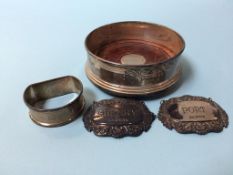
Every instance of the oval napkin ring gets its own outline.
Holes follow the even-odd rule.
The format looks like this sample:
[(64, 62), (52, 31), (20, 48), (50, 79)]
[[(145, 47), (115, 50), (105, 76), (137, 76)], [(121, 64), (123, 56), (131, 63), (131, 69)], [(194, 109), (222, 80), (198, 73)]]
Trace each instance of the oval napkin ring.
[[(24, 93), (24, 103), (28, 106), (30, 118), (37, 124), (41, 126), (50, 127), (60, 126), (71, 122), (78, 117), (83, 110), (85, 105), (85, 101), (83, 95), (83, 86), (80, 80), (72, 76), (66, 76), (42, 82), (30, 85), (26, 89)], [(49, 109), (39, 107), (35, 104), (41, 101), (47, 100), (51, 98), (60, 96), (64, 95), (77, 92), (78, 96), (70, 102), (60, 107)]]

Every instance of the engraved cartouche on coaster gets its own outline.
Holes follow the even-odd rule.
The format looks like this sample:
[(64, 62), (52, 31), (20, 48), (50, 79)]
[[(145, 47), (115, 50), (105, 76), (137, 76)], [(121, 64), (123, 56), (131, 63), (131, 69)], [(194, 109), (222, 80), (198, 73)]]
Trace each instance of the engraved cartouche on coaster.
[(208, 99), (203, 97), (191, 96), (184, 96), (162, 101), (158, 115), (159, 120), (169, 129), (173, 129), (174, 128), (177, 132), (182, 133), (189, 133), (206, 134), (210, 132), (221, 132), (224, 128), (228, 126), (228, 117), (226, 113), (216, 102), (212, 101), (212, 99)]
[(84, 113), (83, 119), (85, 127), (88, 131), (92, 131), (98, 136), (111, 136), (117, 138), (127, 136), (138, 136), (144, 131), (148, 131), (155, 117), (153, 113), (149, 111), (144, 102), (140, 101), (126, 99), (118, 98), (113, 98), (115, 99), (103, 100), (93, 103), (89, 109)]

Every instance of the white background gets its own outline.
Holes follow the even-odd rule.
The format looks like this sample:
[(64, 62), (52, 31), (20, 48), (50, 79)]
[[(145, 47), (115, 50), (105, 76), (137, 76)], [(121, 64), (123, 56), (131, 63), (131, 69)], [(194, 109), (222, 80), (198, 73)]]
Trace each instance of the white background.
[[(232, 122), (233, 110), (232, 106), (233, 94), (233, 7), (233, 0), (168, 0), (158, 1), (146, 0), (142, 1), (130, 0), (119, 1), (109, 0), (87, 0), (83, 1), (73, 0), (0, 0), (0, 175), (75, 175), (120, 175), (140, 175), (144, 174), (149, 175), (161, 174), (166, 175), (221, 175), (233, 175), (233, 133)], [(84, 39), (91, 30), (104, 24), (129, 20), (145, 21), (162, 24), (174, 29), (182, 35), (186, 42), (186, 48), (182, 56), (184, 69), (183, 84), (174, 92), (163, 98), (147, 101), (146, 103), (152, 112), (157, 113), (161, 99), (166, 99), (187, 94), (210, 97), (221, 105), (229, 115), (230, 126), (219, 134), (212, 133), (204, 136), (194, 135), (182, 135), (164, 128), (159, 120), (155, 120), (150, 131), (135, 138), (127, 137), (122, 139), (100, 138), (86, 131), (81, 118), (68, 125), (57, 128), (45, 128), (35, 125), (28, 116), (28, 109), (24, 104), (22, 96), (25, 89), (29, 84), (65, 75), (73, 75), (81, 79), (85, 88), (85, 97), (88, 102), (111, 97), (98, 89), (89, 82), (84, 73), (84, 66), (86, 59), (86, 54), (84, 46)]]

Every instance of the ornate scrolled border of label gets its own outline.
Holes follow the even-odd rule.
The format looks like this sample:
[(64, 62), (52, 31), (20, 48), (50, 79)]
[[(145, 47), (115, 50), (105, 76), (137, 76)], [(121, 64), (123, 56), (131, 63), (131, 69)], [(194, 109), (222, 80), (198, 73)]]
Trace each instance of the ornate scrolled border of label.
[[(228, 116), (226, 112), (215, 102), (211, 99), (209, 97), (209, 99), (202, 97), (185, 95), (185, 96), (180, 97), (172, 98), (171, 99), (162, 101), (161, 104), (158, 115), (158, 119), (163, 123), (163, 125), (169, 129), (175, 129), (177, 132), (185, 134), (186, 133), (196, 133), (202, 135), (206, 134), (210, 132), (220, 132), (225, 128), (228, 126)], [(208, 103), (217, 110), (214, 114), (217, 119), (212, 120), (200, 121), (184, 121), (178, 118), (172, 117), (170, 113), (168, 111), (169, 106), (176, 104), (185, 101), (193, 101), (197, 102), (199, 101)]]
[[(120, 138), (126, 136), (138, 136), (144, 131), (148, 131), (151, 126), (152, 122), (154, 121), (156, 116), (151, 112), (149, 110), (146, 106), (144, 102), (140, 101), (123, 99), (121, 98), (114, 98), (116, 99), (106, 100), (102, 100), (98, 102), (94, 102), (84, 114), (83, 120), (85, 128), (89, 131), (93, 131), (97, 136), (109, 136), (117, 138)], [(140, 110), (142, 113), (142, 121), (138, 123), (134, 123), (130, 124), (126, 122), (125, 124), (120, 125), (116, 125), (108, 123), (104, 124), (99, 124), (94, 121), (94, 119), (96, 116), (96, 108), (103, 106), (106, 106), (104, 113), (113, 114), (112, 110), (111, 112), (112, 108), (107, 108), (107, 106), (112, 103), (115, 104), (121, 104), (122, 108), (118, 109), (120, 113), (124, 112), (127, 108), (129, 103)], [(131, 111), (130, 107), (127, 111)]]

